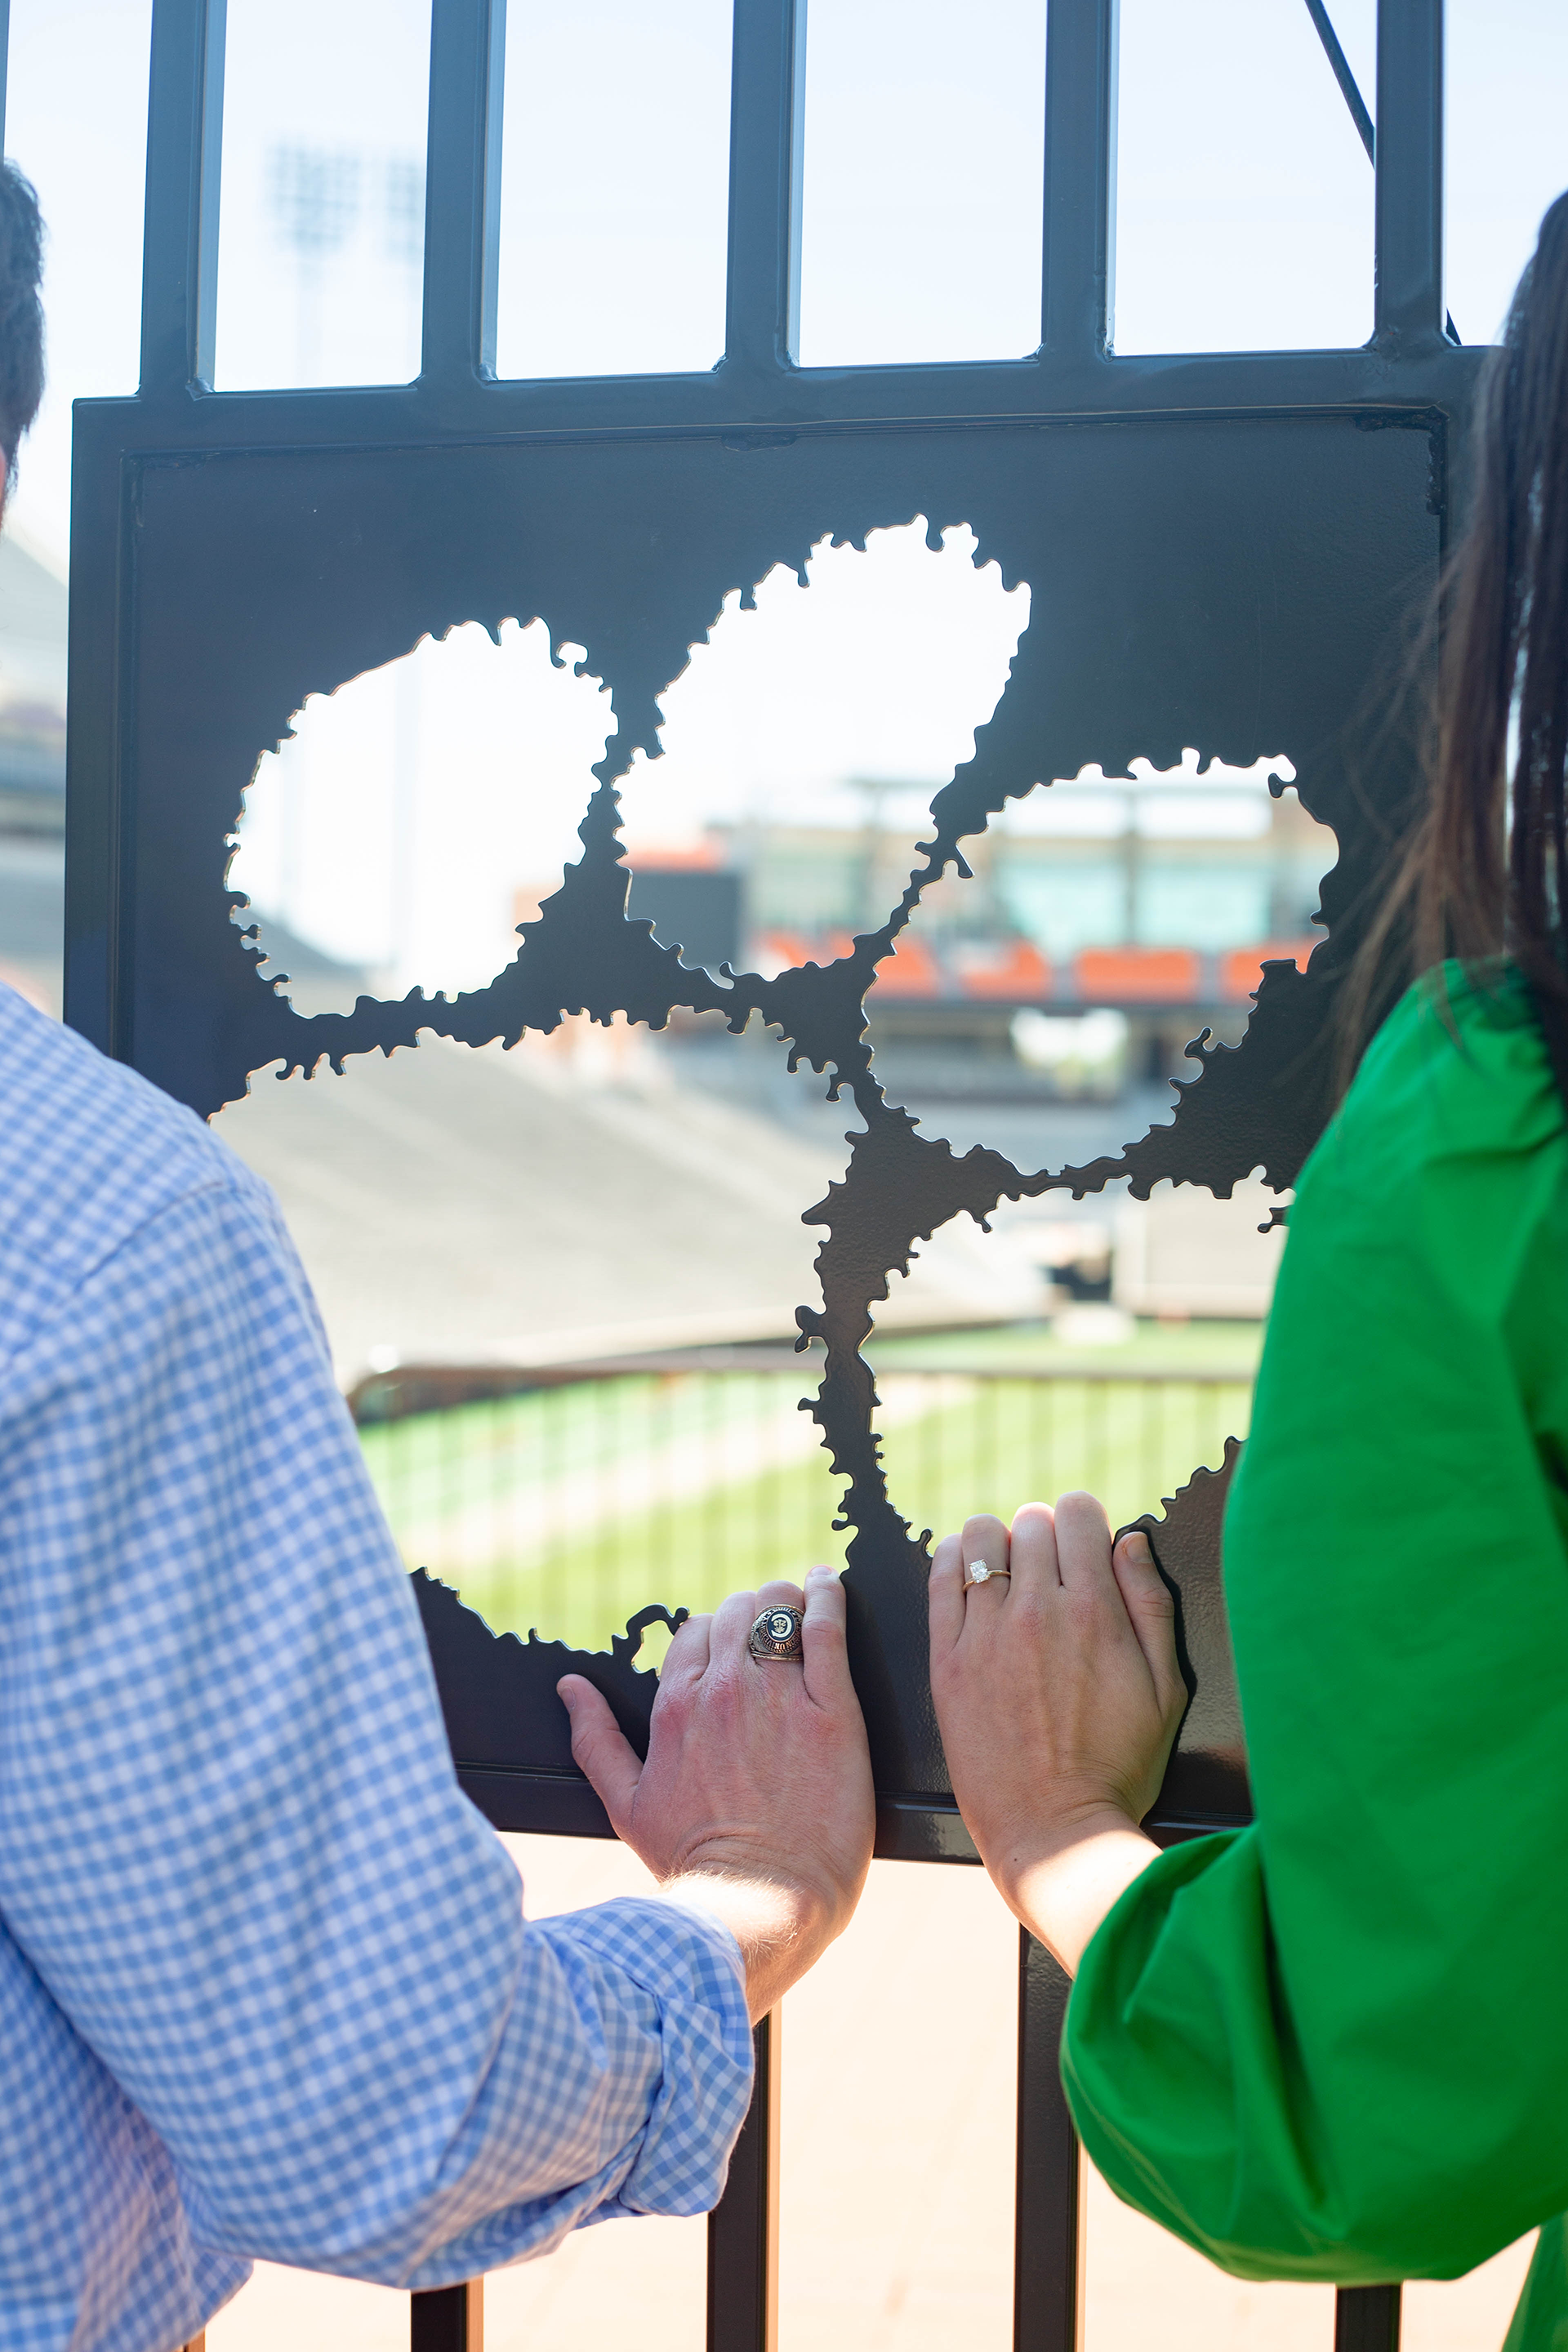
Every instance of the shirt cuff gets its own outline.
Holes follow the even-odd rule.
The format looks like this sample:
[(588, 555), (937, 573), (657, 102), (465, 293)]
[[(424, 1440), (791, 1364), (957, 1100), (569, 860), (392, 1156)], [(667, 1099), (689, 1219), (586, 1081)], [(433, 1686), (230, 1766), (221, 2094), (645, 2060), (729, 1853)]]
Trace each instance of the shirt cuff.
[(751, 2101), (753, 2053), (743, 1969), (737, 1942), (728, 1927), (694, 1903), (625, 1898), (531, 1923), (529, 1932), (586, 1953), (600, 1965), (626, 1976), (658, 2006), (662, 2063), (638, 2149), (614, 2198), (605, 2201), (595, 2219), (625, 2212), (682, 2216), (710, 2211), (721, 2194), (731, 2154)]

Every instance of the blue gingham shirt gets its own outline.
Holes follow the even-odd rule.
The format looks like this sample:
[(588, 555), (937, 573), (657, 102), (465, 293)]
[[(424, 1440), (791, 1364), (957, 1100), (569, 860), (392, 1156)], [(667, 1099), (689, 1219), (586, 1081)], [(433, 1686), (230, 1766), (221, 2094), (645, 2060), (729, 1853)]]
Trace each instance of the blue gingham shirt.
[(194, 1117), (0, 986), (0, 2345), (46, 2352), (171, 2352), (243, 2283), (252, 2256), (405, 2286), (437, 2286), (550, 2248), (576, 2224), (626, 2212), (696, 2213), (715, 2201), (749, 2095), (752, 2053), (738, 1950), (717, 1921), (658, 1900), (624, 1901), (526, 1926), (517, 1870), (456, 1784), (415, 1603), (363, 1467), (308, 1289), (269, 1192)]

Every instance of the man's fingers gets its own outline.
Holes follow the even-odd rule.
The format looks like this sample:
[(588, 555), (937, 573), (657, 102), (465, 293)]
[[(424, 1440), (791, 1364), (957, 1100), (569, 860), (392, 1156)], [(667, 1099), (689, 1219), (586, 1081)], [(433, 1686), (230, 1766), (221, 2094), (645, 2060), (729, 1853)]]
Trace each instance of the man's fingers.
[(802, 1634), (806, 1694), (819, 1706), (832, 1709), (855, 1701), (847, 1653), (847, 1596), (838, 1574), (828, 1567), (813, 1568), (806, 1575)]
[(1175, 1641), (1175, 1612), (1173, 1598), (1156, 1566), (1146, 1534), (1139, 1528), (1125, 1531), (1118, 1539), (1111, 1558), (1114, 1574), (1135, 1633), (1147, 1662), (1161, 1706), (1165, 1711), (1184, 1707), (1188, 1695), (1180, 1669)]
[(557, 1690), (571, 1721), (573, 1757), (603, 1801), (617, 1836), (626, 1841), (634, 1798), (643, 1766), (621, 1732), (606, 1699), (584, 1676), (568, 1675), (558, 1682)]
[(668, 1645), (659, 1676), (660, 1691), (672, 1690), (683, 1683), (693, 1683), (701, 1676), (709, 1662), (711, 1618), (708, 1613), (688, 1617), (675, 1632)]
[(779, 1606), (789, 1606), (804, 1611), (806, 1605), (805, 1597), (800, 1586), (787, 1580), (774, 1580), (764, 1583), (758, 1588), (756, 1598), (756, 1613), (760, 1614), (764, 1609)]
[(963, 1561), (961, 1538), (953, 1534), (941, 1539), (934, 1549), (928, 1593), (931, 1655), (932, 1665), (949, 1654), (957, 1642), (963, 1627), (965, 1603), (962, 1585)]
[(755, 1591), (744, 1591), (729, 1594), (714, 1612), (710, 1638), (710, 1661), (714, 1667), (734, 1666), (746, 1654), (749, 1638), (761, 1606)]

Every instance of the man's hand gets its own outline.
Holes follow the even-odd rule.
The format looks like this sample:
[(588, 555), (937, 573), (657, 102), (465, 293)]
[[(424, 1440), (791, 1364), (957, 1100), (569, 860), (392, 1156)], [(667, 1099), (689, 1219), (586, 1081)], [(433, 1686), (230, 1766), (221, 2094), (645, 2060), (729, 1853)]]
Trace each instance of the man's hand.
[[(557, 1687), (571, 1717), (573, 1754), (604, 1802), (614, 1828), (673, 1896), (682, 1893), (726, 1918), (742, 1948), (752, 2019), (765, 2013), (848, 1923), (868, 1868), (874, 1822), (873, 1793), (864, 1725), (847, 1664), (844, 1591), (834, 1570), (810, 1570), (805, 1591), (781, 1581), (728, 1597), (713, 1615), (688, 1618), (669, 1643), (653, 1710), (647, 1759), (639, 1763), (603, 1696), (584, 1677), (565, 1676)], [(756, 1661), (746, 1647), (752, 1623), (763, 1608), (780, 1603), (804, 1608), (804, 1664)]]
[[(1126, 1535), (1113, 1550), (1105, 1512), (1092, 1496), (1077, 1494), (1020, 1509), (1010, 1532), (994, 1517), (975, 1517), (937, 1546), (930, 1583), (931, 1687), (955, 1797), (988, 1871), (1015, 1914), (1072, 1971), (1105, 1911), (1156, 1852), (1137, 1826), (1154, 1801), (1188, 1696), (1175, 1653), (1173, 1604), (1142, 1533)], [(964, 1590), (964, 1571), (980, 1560), (1012, 1573)]]

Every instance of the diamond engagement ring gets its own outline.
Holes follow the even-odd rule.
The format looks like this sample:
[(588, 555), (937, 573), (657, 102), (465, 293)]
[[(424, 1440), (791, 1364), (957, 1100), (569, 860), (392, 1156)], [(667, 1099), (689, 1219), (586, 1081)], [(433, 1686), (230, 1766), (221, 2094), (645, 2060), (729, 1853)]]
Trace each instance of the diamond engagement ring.
[(789, 1605), (777, 1605), (763, 1611), (755, 1619), (749, 1639), (749, 1649), (752, 1656), (763, 1662), (803, 1663), (804, 1652), (801, 1633), (803, 1611)]
[(962, 1588), (966, 1591), (970, 1589), (997, 1579), (1010, 1579), (1011, 1570), (1007, 1567), (993, 1567), (982, 1560), (974, 1563), (966, 1569)]

